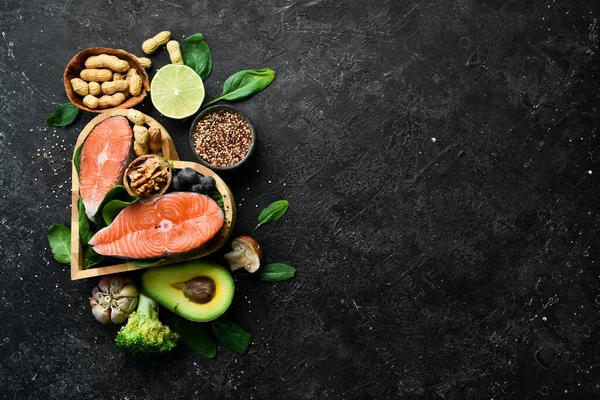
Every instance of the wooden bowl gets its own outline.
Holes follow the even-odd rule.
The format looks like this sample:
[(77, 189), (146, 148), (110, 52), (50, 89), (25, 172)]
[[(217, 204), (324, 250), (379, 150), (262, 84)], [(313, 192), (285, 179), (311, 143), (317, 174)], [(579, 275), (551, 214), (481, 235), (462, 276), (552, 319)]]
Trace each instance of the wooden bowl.
[[(144, 200), (156, 197), (164, 194), (170, 185), (172, 178), (172, 172), (168, 162), (162, 157), (155, 154), (147, 154), (137, 158), (130, 163), (126, 169), (123, 176), (123, 185), (126, 189), (129, 194), (133, 196), (137, 196)], [(146, 161), (150, 159), (154, 159), (160, 164), (162, 168), (166, 168), (167, 172), (167, 181), (159, 191), (150, 195), (144, 196), (137, 193), (135, 191), (130, 185), (129, 173), (134, 169), (146, 162)]]
[[(150, 89), (150, 83), (146, 72), (135, 56), (123, 50), (110, 48), (98, 47), (84, 49), (75, 55), (67, 65), (64, 72), (64, 84), (67, 95), (70, 101), (77, 107), (83, 110), (95, 113), (101, 113), (117, 109), (125, 109), (132, 108), (143, 101)], [(133, 96), (128, 98), (118, 106), (104, 109), (92, 109), (83, 105), (83, 98), (74, 92), (71, 83), (71, 79), (78, 78), (81, 71), (85, 68), (84, 64), (87, 57), (103, 54), (113, 55), (128, 62), (131, 66), (137, 70), (142, 79), (142, 92), (137, 96)]]

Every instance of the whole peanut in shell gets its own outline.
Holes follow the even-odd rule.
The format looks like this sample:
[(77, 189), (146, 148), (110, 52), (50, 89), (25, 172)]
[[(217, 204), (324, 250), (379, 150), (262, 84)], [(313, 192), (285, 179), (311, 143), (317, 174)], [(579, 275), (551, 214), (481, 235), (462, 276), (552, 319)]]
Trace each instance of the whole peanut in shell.
[(131, 69), (128, 73), (126, 79), (128, 83), (129, 87), (129, 91), (132, 96), (136, 96), (139, 95), (142, 89), (142, 85), (143, 83), (142, 78), (138, 75), (136, 70), (135, 69)]
[(99, 98), (99, 101), (98, 108), (103, 109), (113, 107), (115, 107), (121, 104), (125, 99), (125, 95), (121, 93), (116, 93), (113, 95), (103, 95), (103, 96)]
[(88, 84), (89, 94), (93, 95), (94, 96), (98, 96), (102, 93), (101, 89), (101, 85), (97, 82), (89, 82)]
[(126, 91), (129, 87), (129, 83), (125, 80), (120, 80), (116, 81), (111, 81), (102, 83), (101, 88), (101, 89), (104, 94), (111, 95), (117, 92)]
[(133, 123), (136, 125), (143, 126), (145, 122), (145, 118), (143, 114), (139, 111), (134, 109), (129, 109), (127, 114), (127, 118)]
[(99, 105), (99, 99), (96, 97), (90, 94), (88, 94), (83, 98), (82, 103), (87, 107), (91, 109), (97, 109)]
[(113, 76), (113, 81), (120, 81), (125, 80), (125, 76), (121, 73), (114, 73)]
[(86, 96), (89, 92), (89, 90), (88, 83), (83, 80), (79, 78), (74, 78), (70, 80), (73, 91), (80, 96)]
[(143, 42), (142, 46), (142, 50), (147, 54), (152, 54), (161, 46), (166, 44), (170, 39), (170, 35), (171, 35), (170, 31), (162, 31), (155, 36)]
[(146, 127), (140, 125), (136, 125), (133, 127), (134, 139), (134, 151), (135, 155), (139, 157), (148, 153), (148, 131)]
[(166, 45), (167, 50), (168, 50), (172, 65), (173, 64), (184, 64), (184, 63), (179, 43), (175, 40), (170, 40)]
[(128, 62), (120, 59), (113, 55), (101, 54), (94, 56), (88, 57), (85, 62), (85, 67), (89, 69), (100, 68), (108, 68), (115, 72), (126, 72), (131, 68)]
[(88, 82), (103, 82), (112, 80), (113, 71), (109, 69), (83, 69), (80, 74), (80, 78)]
[(162, 144), (161, 129), (157, 126), (152, 125), (148, 129), (148, 146), (151, 153), (156, 154), (160, 154), (162, 148)]
[(151, 68), (152, 64), (152, 62), (149, 58), (145, 57), (136, 57), (141, 66), (145, 69)]

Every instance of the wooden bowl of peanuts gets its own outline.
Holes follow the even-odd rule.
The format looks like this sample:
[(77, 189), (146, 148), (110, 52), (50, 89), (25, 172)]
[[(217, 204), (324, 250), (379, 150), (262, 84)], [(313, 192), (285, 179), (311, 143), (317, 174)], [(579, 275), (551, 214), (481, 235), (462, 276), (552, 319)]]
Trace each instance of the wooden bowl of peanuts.
[(115, 109), (124, 109), (131, 108), (143, 101), (150, 89), (150, 84), (144, 67), (150, 67), (150, 61), (146, 59), (139, 59), (134, 55), (119, 49), (99, 47), (93, 47), (81, 51), (71, 59), (64, 71), (64, 85), (68, 98), (76, 107), (89, 112), (100, 113)]

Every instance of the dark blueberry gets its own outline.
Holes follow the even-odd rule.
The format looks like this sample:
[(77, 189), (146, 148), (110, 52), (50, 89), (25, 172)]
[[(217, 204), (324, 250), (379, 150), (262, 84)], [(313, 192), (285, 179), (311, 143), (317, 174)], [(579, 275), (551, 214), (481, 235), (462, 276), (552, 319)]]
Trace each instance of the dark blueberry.
[(179, 171), (177, 175), (182, 182), (187, 185), (192, 185), (196, 184), (201, 182), (200, 181), (201, 175), (191, 168), (184, 168)]
[(209, 193), (216, 188), (216, 182), (214, 178), (210, 176), (204, 176), (199, 180), (202, 185), (207, 191)]
[(185, 190), (185, 186), (181, 180), (178, 175), (174, 175), (172, 179), (171, 186), (175, 191), (183, 191)]
[(201, 185), (203, 184), (195, 184), (191, 186), (191, 191), (196, 193), (203, 194), (207, 194), (206, 189)]

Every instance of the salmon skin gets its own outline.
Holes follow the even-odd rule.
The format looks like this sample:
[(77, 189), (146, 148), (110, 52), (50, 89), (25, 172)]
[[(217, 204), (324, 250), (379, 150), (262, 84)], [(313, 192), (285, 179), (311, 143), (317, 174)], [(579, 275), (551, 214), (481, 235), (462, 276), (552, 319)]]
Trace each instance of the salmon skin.
[(95, 252), (102, 255), (131, 259), (142, 259), (160, 257), (183, 253), (196, 249), (206, 243), (218, 233), (224, 223), (224, 213), (214, 200), (205, 195), (189, 192), (173, 192), (151, 200), (136, 203), (123, 209), (110, 225), (97, 232), (89, 242)]
[(126, 117), (115, 116), (106, 119), (94, 127), (84, 142), (80, 153), (79, 164), (79, 181), (80, 193), (89, 219), (95, 222), (94, 217), (102, 200), (112, 187), (122, 182), (122, 176), (132, 155), (133, 132)]

